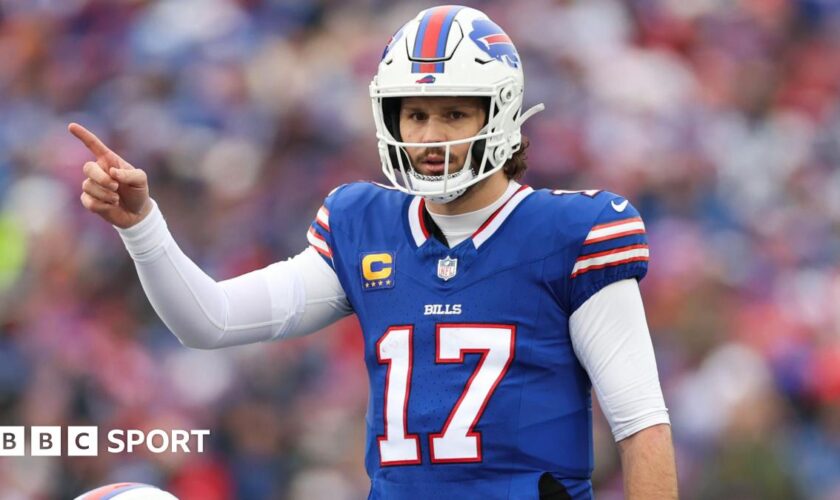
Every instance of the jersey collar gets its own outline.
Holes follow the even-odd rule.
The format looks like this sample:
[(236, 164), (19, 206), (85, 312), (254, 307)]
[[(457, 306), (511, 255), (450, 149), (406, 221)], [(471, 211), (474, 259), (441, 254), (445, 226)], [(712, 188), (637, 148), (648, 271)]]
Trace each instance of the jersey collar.
[[(502, 225), (519, 204), (534, 191), (530, 186), (522, 185), (515, 192), (511, 194), (505, 202), (485, 220), (483, 224), (472, 234), (471, 239), (476, 249), (486, 242)], [(429, 226), (434, 224), (433, 220), (426, 214), (425, 199), (420, 196), (414, 196), (408, 208), (408, 219), (412, 237), (417, 247), (423, 246), (436, 228)]]

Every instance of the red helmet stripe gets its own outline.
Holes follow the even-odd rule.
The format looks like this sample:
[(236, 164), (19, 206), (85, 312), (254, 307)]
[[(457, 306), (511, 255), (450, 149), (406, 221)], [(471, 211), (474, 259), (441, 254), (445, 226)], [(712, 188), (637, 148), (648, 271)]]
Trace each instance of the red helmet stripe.
[[(454, 17), (461, 8), (457, 6), (441, 6), (429, 10), (424, 16), (420, 23), (415, 43), (414, 54), (415, 58), (431, 59), (444, 57), (446, 53), (446, 43)], [(415, 65), (413, 72), (432, 73), (438, 73), (443, 71), (443, 65), (439, 63), (420, 63)]]

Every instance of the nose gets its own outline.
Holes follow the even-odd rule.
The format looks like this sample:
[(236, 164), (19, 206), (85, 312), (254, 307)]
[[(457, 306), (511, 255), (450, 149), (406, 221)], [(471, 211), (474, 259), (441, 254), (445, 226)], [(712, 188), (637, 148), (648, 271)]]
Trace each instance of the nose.
[(446, 141), (445, 125), (438, 119), (434, 117), (430, 117), (423, 126), (420, 138), (420, 142), (425, 143), (443, 142)]

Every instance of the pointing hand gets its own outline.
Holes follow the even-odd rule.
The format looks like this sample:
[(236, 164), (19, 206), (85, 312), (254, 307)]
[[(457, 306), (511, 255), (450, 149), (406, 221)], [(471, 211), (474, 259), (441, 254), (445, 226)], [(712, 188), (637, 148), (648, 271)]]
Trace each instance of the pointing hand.
[(147, 175), (144, 171), (133, 166), (111, 150), (94, 134), (79, 124), (71, 123), (67, 129), (86, 146), (95, 157), (95, 161), (86, 162), (82, 168), (86, 177), (82, 184), (81, 201), (85, 208), (97, 214), (110, 223), (121, 228), (128, 228), (141, 221), (151, 210), (152, 206), (149, 194)]

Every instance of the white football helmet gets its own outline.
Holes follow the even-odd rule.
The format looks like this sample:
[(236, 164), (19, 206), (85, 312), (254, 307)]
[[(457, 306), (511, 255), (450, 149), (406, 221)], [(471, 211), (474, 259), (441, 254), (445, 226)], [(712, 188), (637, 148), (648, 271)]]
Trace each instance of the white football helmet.
[(176, 496), (147, 484), (128, 482), (124, 483), (115, 483), (99, 487), (76, 497), (74, 500), (100, 500), (104, 499), (123, 500), (179, 500)]
[[(369, 86), (380, 156), (384, 173), (396, 188), (413, 195), (420, 195), (433, 202), (446, 203), (463, 194), (467, 188), (498, 171), (521, 147), (521, 125), (533, 114), (545, 108), (541, 103), (522, 114), (524, 80), (521, 62), (515, 47), (503, 30), (479, 10), (461, 6), (447, 5), (424, 10), (400, 29), (391, 39), (385, 49), (376, 75)], [(399, 98), (409, 96), (475, 96), (488, 98), (487, 124), (473, 137), (445, 142), (415, 143), (403, 142), (399, 132)], [(436, 176), (421, 175), (412, 165), (404, 147), (439, 147), (444, 150), (444, 174)], [(453, 145), (471, 143), (464, 167), (458, 172), (449, 174), (450, 149)]]

